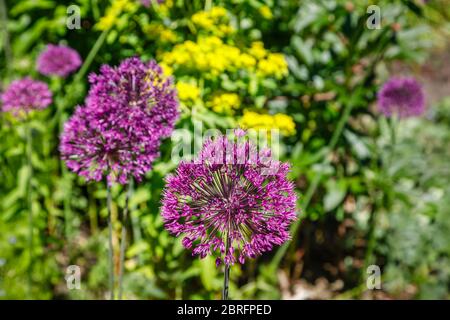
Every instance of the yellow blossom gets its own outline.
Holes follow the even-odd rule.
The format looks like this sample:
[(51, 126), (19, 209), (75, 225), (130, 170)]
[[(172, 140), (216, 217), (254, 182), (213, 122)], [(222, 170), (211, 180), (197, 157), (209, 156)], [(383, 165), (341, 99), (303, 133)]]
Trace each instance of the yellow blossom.
[(183, 43), (175, 45), (171, 51), (160, 53), (160, 60), (165, 64), (172, 67), (175, 71), (179, 69), (196, 73), (199, 72), (203, 73), (205, 78), (213, 78), (225, 73), (234, 74), (241, 71), (245, 71), (248, 74), (254, 73), (260, 77), (270, 77), (281, 78), (288, 73), (287, 64), (282, 54), (268, 52), (264, 47), (262, 42), (253, 42), (250, 48), (240, 48), (224, 42), (219, 36), (199, 36), (196, 41), (188, 40)]
[(211, 36), (207, 37), (201, 37), (195, 42), (189, 40), (181, 44), (175, 46), (171, 52), (163, 53), (161, 59), (167, 65), (205, 72), (205, 74), (209, 74), (216, 76), (226, 71), (234, 70), (237, 66), (236, 64), (241, 53), (239, 49), (237, 48), (223, 43), (221, 39), (215, 36)]
[(233, 114), (235, 109), (239, 108), (241, 103), (240, 99), (238, 95), (234, 93), (223, 93), (214, 96), (211, 101), (210, 101), (206, 104), (214, 111), (218, 113), (220, 113)]
[(159, 63), (159, 64), (162, 69), (164, 77), (165, 76), (169, 76), (173, 75), (173, 68), (172, 68), (166, 64), (162, 62), (163, 63)]
[(264, 47), (264, 44), (260, 41), (256, 41), (251, 44), (251, 48), (248, 51), (251, 55), (257, 59), (261, 59), (265, 57), (267, 53), (267, 52)]
[(207, 13), (209, 12), (202, 11), (194, 14), (191, 18), (192, 22), (198, 26), (206, 29), (210, 28), (214, 25), (214, 21), (211, 19), (209, 14)]
[(149, 24), (144, 27), (144, 31), (148, 36), (151, 39), (167, 43), (172, 43), (176, 42), (178, 38), (176, 33), (172, 30), (158, 23), (152, 23), (150, 24)]
[(243, 128), (252, 129), (260, 130), (259, 129), (268, 131), (272, 129), (279, 129), (281, 133), (286, 136), (290, 136), (296, 134), (295, 124), (292, 118), (288, 115), (280, 113), (274, 115), (266, 114), (261, 114), (251, 111), (245, 110), (243, 115), (238, 124)]
[(176, 85), (177, 90), (179, 99), (184, 102), (189, 101), (194, 101), (199, 97), (200, 93), (200, 92), (199, 88), (195, 85), (190, 83), (182, 82), (178, 82)]
[(196, 27), (206, 33), (218, 36), (222, 36), (230, 34), (234, 32), (234, 28), (230, 25), (229, 18), (226, 9), (222, 7), (217, 6), (208, 11), (200, 11), (192, 15), (191, 20)]
[(259, 8), (259, 12), (264, 18), (269, 20), (273, 18), (273, 15), (271, 9), (266, 5), (264, 5)]
[(225, 17), (227, 14), (227, 12), (225, 8), (217, 6), (214, 6), (210, 11), (211, 18), (212, 17), (216, 19), (218, 18)]
[(256, 59), (252, 56), (248, 54), (244, 53), (239, 56), (239, 62), (242, 67), (247, 68), (251, 68), (255, 66), (256, 64)]
[(283, 55), (278, 53), (269, 53), (267, 58), (259, 61), (258, 66), (258, 74), (263, 77), (268, 76), (274, 76), (277, 78), (281, 78), (286, 75), (287, 75), (288, 71), (288, 66), (286, 61)]
[(99, 21), (96, 25), (96, 28), (103, 31), (112, 28), (117, 22), (119, 18), (123, 13), (128, 12), (133, 12), (138, 8), (138, 4), (130, 0), (116, 0), (112, 2), (111, 6), (106, 9), (106, 13)]

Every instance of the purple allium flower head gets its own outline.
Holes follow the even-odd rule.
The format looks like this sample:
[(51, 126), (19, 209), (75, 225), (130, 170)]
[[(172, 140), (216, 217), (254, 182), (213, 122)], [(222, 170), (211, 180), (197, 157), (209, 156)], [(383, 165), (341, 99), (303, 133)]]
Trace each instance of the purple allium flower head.
[(162, 214), (167, 230), (176, 236), (183, 235), (182, 246), (192, 250), (193, 254), (203, 258), (208, 254), (212, 255), (217, 252), (219, 256), (216, 260), (216, 265), (223, 263), (230, 265), (238, 261), (243, 264), (246, 258), (254, 258), (263, 252), (271, 250), (274, 245), (280, 245), (290, 238), (288, 228), (291, 222), (296, 219), (296, 197), (293, 183), (286, 178), (289, 168), (288, 163), (282, 163), (271, 158), (270, 150), (259, 150), (239, 133), (236, 141), (223, 136), (208, 140), (197, 158), (191, 162), (181, 162), (175, 174), (167, 176), (167, 183), (162, 202)]
[(3, 104), (2, 110), (6, 112), (10, 111), (16, 114), (23, 112), (27, 113), (33, 110), (43, 109), (49, 106), (52, 102), (52, 94), (46, 83), (26, 77), (22, 79), (13, 81), (6, 89), (1, 96), (2, 106)]
[(105, 105), (111, 105), (120, 110), (139, 109), (146, 118), (155, 133), (161, 138), (169, 137), (173, 130), (175, 123), (179, 116), (178, 103), (172, 79), (163, 76), (161, 67), (153, 60), (146, 63), (142, 62), (138, 57), (125, 59), (117, 68), (113, 68), (107, 65), (103, 65), (99, 75), (91, 74), (89, 78), (91, 84), (91, 88), (87, 100), (92, 104), (101, 107)]
[(163, 79), (160, 67), (155, 62), (143, 63), (136, 57), (123, 61), (118, 68), (113, 68), (104, 64), (99, 75), (91, 74), (90, 79), (91, 87), (85, 106), (78, 107), (73, 115), (66, 124), (64, 132), (61, 138), (60, 150), (63, 158), (70, 169), (90, 180), (100, 181), (105, 174), (109, 183), (116, 182), (123, 184), (127, 183), (130, 176), (134, 176), (139, 181), (145, 173), (151, 169), (153, 160), (158, 157), (161, 138), (169, 136), (174, 126), (178, 113), (175, 92), (170, 79)]
[(43, 52), (39, 56), (37, 60), (37, 70), (42, 74), (47, 76), (56, 75), (61, 77), (65, 77), (79, 68), (82, 62), (78, 52), (71, 48), (63, 45), (57, 45), (49, 44)]
[(378, 103), (379, 109), (384, 115), (388, 117), (395, 114), (402, 118), (414, 116), (419, 116), (423, 114), (425, 110), (425, 96), (421, 85), (412, 77), (406, 77), (398, 78), (394, 77), (386, 82), (378, 93)]

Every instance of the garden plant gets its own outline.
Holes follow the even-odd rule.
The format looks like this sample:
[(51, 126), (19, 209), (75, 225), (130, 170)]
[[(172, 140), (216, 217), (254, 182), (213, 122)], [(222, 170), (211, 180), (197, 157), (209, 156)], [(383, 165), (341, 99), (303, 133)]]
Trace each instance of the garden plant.
[(431, 299), (448, 299), (450, 295), (450, 89), (450, 3), (446, 0), (315, 0), (38, 0), (0, 0), (0, 299)]

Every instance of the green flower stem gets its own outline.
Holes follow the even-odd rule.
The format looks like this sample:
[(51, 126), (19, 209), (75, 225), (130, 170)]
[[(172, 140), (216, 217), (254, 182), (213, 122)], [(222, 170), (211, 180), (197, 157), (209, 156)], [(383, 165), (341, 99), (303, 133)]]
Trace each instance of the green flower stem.
[(225, 264), (224, 275), (224, 283), (222, 295), (222, 300), (228, 300), (229, 285), (229, 281), (230, 267), (228, 264)]
[(82, 66), (75, 76), (73, 82), (77, 83), (84, 77), (93, 61), (96, 55), (103, 44), (105, 40), (109, 30), (104, 30), (97, 39), (94, 45), (91, 49), (89, 53)]
[(119, 275), (119, 279), (118, 300), (122, 300), (123, 284), (124, 263), (125, 257), (126, 241), (127, 233), (127, 226), (129, 206), (129, 200), (130, 200), (133, 188), (133, 178), (130, 178), (130, 182), (128, 184), (128, 189), (126, 194), (125, 205), (123, 216), (122, 227), (121, 239), (120, 252), (120, 264)]
[(110, 300), (114, 300), (115, 297), (114, 292), (114, 282), (115, 284), (114, 275), (114, 258), (113, 237), (112, 218), (111, 213), (112, 201), (112, 197), (110, 187), (107, 181), (107, 200), (108, 222), (108, 233), (109, 255), (109, 280), (110, 296)]
[[(375, 207), (371, 215), (368, 223), (369, 225), (367, 247), (364, 259), (364, 267), (361, 273), (361, 279), (365, 279), (363, 277), (368, 266), (375, 262), (374, 251), (376, 244), (376, 240), (375, 231), (377, 227), (378, 219), (378, 211)], [(393, 164), (395, 156), (395, 151), (397, 140), (397, 120), (395, 115), (392, 115), (389, 119), (388, 125), (389, 129), (390, 139), (390, 150), (386, 164), (384, 166), (387, 168), (391, 168)], [(386, 173), (387, 178), (391, 176), (390, 174)]]
[(26, 127), (26, 153), (27, 163), (29, 174), (27, 189), (28, 219), (28, 250), (29, 255), (28, 276), (28, 293), (31, 298), (32, 292), (32, 270), (34, 257), (33, 250), (33, 215), (32, 192), (32, 180), (33, 176), (32, 157), (32, 130), (31, 125), (29, 122)]
[[(229, 285), (230, 265), (229, 265), (224, 262), (224, 282), (222, 294), (222, 300), (228, 300), (229, 286)], [(229, 236), (229, 234), (227, 234), (227, 241), (225, 249), (225, 255), (227, 254), (229, 249), (231, 245), (231, 240)]]

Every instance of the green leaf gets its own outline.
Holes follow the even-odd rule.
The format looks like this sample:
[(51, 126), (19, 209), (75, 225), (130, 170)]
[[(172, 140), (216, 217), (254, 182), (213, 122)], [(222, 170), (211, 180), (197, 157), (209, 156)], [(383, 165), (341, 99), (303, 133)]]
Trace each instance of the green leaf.
[(298, 36), (293, 36), (291, 40), (291, 43), (296, 52), (306, 65), (310, 65), (313, 63), (312, 44), (311, 42), (307, 42), (303, 41), (303, 39)]
[(326, 184), (326, 186), (327, 192), (324, 198), (324, 208), (326, 212), (328, 212), (336, 208), (343, 200), (346, 194), (347, 190), (347, 185), (345, 181), (346, 180), (339, 180), (337, 183), (336, 180), (329, 180)]

